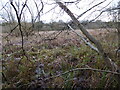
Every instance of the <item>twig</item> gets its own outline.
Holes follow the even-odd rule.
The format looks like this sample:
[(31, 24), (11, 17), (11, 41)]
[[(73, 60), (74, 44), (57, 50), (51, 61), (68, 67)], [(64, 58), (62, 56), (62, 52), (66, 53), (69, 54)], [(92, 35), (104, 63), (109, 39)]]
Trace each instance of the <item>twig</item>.
[[(44, 41), (49, 40), (50, 40), (50, 41), (55, 39), (63, 32), (61, 31), (59, 32), (56, 34), (57, 33), (55, 32), (51, 34), (45, 38), (44, 37), (43, 41), (46, 40)], [(52, 34), (53, 36), (55, 33), (56, 35), (53, 37), (52, 38)], [(50, 39), (50, 37), (51, 37), (51, 38)]]
[(19, 17), (19, 19), (21, 19), (22, 13), (26, 5), (28, 0), (26, 0), (21, 10)]
[(4, 37), (8, 37), (18, 26), (18, 23), (14, 28), (10, 30), (10, 33), (6, 36)]
[(93, 6), (78, 16), (77, 19), (78, 19), (86, 13), (97, 6), (105, 2), (106, 0), (103, 1)]
[(3, 9), (7, 6), (8, 2), (3, 6), (2, 7), (0, 10), (1, 12), (2, 10)]
[(43, 1), (41, 0), (41, 4), (42, 6), (40, 10), (39, 11), (39, 7), (38, 7), (36, 2), (35, 1), (35, 0), (34, 1), (35, 5), (36, 5), (37, 11), (38, 12), (36, 17), (34, 21), (35, 22), (38, 16), (39, 22), (40, 20), (40, 14), (43, 10), (44, 6)]
[(50, 77), (43, 80), (47, 80), (52, 79), (58, 77), (62, 75), (64, 75), (70, 72), (81, 70), (89, 70), (93, 71), (102, 72), (111, 73), (116, 75), (120, 75), (120, 73), (115, 72), (111, 71), (103, 70), (91, 68), (74, 68), (76, 69), (72, 69), (63, 73), (59, 74), (55, 76)]

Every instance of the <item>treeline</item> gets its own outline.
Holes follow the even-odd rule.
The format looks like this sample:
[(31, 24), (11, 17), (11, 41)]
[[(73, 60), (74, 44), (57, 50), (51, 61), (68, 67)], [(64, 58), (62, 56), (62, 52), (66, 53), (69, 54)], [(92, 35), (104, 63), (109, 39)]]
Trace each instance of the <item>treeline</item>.
[[(79, 29), (71, 22), (64, 23), (63, 21), (55, 22), (45, 23), (42, 21), (39, 22), (31, 23), (27, 22), (23, 22), (21, 23), (22, 25), (23, 30), (27, 30), (28, 31), (32, 29), (32, 30), (37, 31), (35, 30), (40, 31), (48, 31), (61, 30), (65, 30), (69, 29), (67, 25), (69, 24), (75, 29)], [(117, 24), (117, 23), (112, 21), (108, 22), (103, 22), (100, 20), (98, 20), (94, 22), (84, 21), (81, 22), (86, 29), (92, 29), (107, 28), (116, 28)], [(6, 32), (7, 30), (7, 32), (14, 28), (17, 24), (16, 22), (11, 22), (7, 23), (9, 22), (5, 22), (1, 24), (3, 32)], [(16, 29), (18, 29), (17, 27)]]
[[(37, 30), (41, 30), (42, 31), (47, 30), (51, 30), (49, 31), (54, 30), (66, 30), (70, 28), (66, 25), (70, 24), (74, 29), (78, 29), (78, 27), (77, 27), (72, 23), (74, 22), (69, 22), (65, 23), (61, 21), (58, 22), (44, 23), (41, 21), (42, 22), (38, 22), (34, 23), (34, 29)], [(116, 28), (117, 24), (116, 22), (111, 22), (113, 21), (109, 22), (103, 22), (100, 20), (93, 22), (86, 21), (82, 21), (82, 25), (87, 29), (92, 29), (107, 28)]]

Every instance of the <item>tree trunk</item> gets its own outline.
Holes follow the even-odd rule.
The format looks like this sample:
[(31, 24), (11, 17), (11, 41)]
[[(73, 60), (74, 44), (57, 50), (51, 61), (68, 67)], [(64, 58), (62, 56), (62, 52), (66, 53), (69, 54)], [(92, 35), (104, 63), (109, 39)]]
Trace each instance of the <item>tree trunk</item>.
[(79, 28), (82, 32), (91, 42), (95, 44), (98, 49), (100, 54), (101, 54), (104, 59), (106, 63), (106, 64), (109, 68), (110, 69), (114, 71), (116, 71), (117, 65), (113, 62), (111, 60), (108, 56), (104, 51), (100, 42), (93, 37), (93, 36), (88, 33), (88, 32), (84, 27), (77, 19), (73, 14), (64, 4), (60, 2), (55, 2), (68, 14), (76, 25), (78, 28), (79, 26)]
[[(59, 6), (61, 8), (70, 16), (76, 26), (79, 27), (79, 28), (82, 32), (91, 42), (95, 44), (99, 51), (99, 52), (105, 61), (105, 62), (107, 66), (110, 70), (120, 72), (120, 71), (117, 65), (113, 62), (112, 61), (104, 51), (102, 46), (100, 42), (93, 37), (93, 36), (88, 33), (88, 32), (84, 27), (77, 19), (69, 9), (61, 2), (56, 2)], [(116, 76), (117, 81), (120, 83), (120, 76)]]

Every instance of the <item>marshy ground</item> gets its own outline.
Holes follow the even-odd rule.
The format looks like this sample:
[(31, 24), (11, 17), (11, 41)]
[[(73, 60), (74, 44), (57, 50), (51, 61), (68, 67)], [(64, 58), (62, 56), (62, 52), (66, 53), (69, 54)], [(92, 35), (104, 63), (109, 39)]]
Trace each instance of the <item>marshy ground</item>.
[[(27, 37), (24, 37), (24, 46), (27, 57), (24, 55), (21, 49), (21, 37), (14, 34), (12, 34), (5, 38), (5, 36), (9, 33), (3, 33), (2, 44), (3, 49), (2, 50), (3, 73), (5, 77), (3, 77), (3, 87), (6, 88), (11, 88), (9, 87), (18, 88), (23, 88), (21, 87), (28, 88), (34, 87), (51, 88), (98, 88), (113, 87), (117, 87), (118, 83), (117, 82), (114, 78), (110, 79), (111, 75), (110, 73), (102, 72), (98, 72), (90, 70), (76, 70), (70, 71), (71, 69), (82, 68), (93, 68), (97, 69), (108, 70), (102, 58), (99, 54), (92, 50), (87, 46), (85, 44), (74, 32), (66, 30), (66, 31), (59, 32), (61, 31), (48, 31), (44, 32), (44, 31), (38, 33), (38, 32), (32, 33), (34, 34)], [(118, 40), (117, 42), (117, 35), (115, 29), (98, 29), (94, 30), (88, 30), (95, 38), (101, 42), (105, 50), (111, 58), (116, 64), (120, 66), (120, 61), (116, 58), (115, 54), (115, 50), (117, 49)], [(78, 30), (75, 31), (80, 33), (82, 33)], [(64, 74), (63, 73), (67, 71), (69, 72)]]

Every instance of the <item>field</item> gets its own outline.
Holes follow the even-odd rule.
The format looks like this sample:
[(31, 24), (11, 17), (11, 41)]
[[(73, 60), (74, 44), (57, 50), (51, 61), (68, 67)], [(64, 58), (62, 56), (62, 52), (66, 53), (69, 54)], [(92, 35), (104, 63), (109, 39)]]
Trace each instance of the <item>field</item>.
[[(12, 34), (7, 37), (4, 37), (9, 34), (7, 33), (3, 33), (3, 43), (2, 41), (3, 47), (2, 55), (3, 65), (3, 75), (4, 73), (3, 82), (3, 87), (6, 88), (11, 88), (9, 87), (18, 88), (41, 88), (39, 87), (46, 88), (71, 88), (69, 89), (76, 88), (104, 88), (117, 87), (118, 83), (114, 78), (110, 78), (112, 74), (110, 73), (105, 72), (101, 72), (97, 69), (106, 70), (108, 70), (101, 56), (90, 48), (82, 41), (80, 37), (75, 34), (74, 32), (67, 30), (65, 31), (53, 31), (39, 32), (35, 32), (31, 35), (27, 37), (24, 37), (24, 46), (25, 52), (24, 54), (21, 48), (22, 40), (21, 42), (21, 37), (14, 34)], [(88, 32), (101, 42), (106, 52), (110, 57), (113, 61), (114, 60), (117, 65), (120, 65), (120, 63), (116, 57), (115, 55), (115, 51), (117, 48), (117, 35), (115, 29), (96, 29), (94, 30), (88, 30)], [(79, 30), (78, 30), (75, 31), (82, 34)], [(90, 69), (92, 68), (96, 69), (94, 70)], [(90, 68), (88, 69), (85, 68)]]

